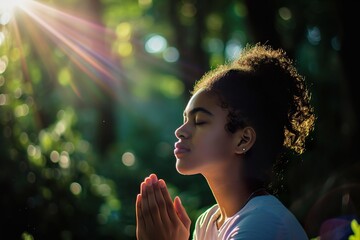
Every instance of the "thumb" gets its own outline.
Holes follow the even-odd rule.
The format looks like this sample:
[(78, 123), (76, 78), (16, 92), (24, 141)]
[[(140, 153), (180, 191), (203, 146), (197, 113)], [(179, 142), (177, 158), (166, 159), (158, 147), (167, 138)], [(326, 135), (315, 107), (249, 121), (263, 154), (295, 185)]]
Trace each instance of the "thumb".
[(177, 213), (177, 214), (181, 221), (188, 230), (189, 230), (191, 225), (191, 221), (184, 207), (181, 202), (180, 198), (177, 195), (174, 200), (174, 207)]

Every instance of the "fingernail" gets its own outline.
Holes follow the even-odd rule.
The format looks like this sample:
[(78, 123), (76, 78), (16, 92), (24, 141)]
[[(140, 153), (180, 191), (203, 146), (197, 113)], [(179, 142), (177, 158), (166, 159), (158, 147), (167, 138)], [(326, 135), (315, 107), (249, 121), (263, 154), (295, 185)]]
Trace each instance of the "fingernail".
[(158, 182), (160, 187), (162, 188), (166, 188), (166, 184), (165, 184), (164, 180), (160, 179)]
[(154, 174), (153, 173), (151, 177), (152, 183), (156, 183), (158, 180), (156, 175)]
[(145, 181), (147, 186), (151, 186), (152, 184), (152, 180), (149, 178), (147, 178), (146, 181)]

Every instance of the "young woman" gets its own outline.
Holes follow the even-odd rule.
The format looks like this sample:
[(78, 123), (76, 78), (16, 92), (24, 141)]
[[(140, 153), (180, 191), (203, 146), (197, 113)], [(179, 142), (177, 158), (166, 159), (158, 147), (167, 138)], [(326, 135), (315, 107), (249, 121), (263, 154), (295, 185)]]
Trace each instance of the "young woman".
[(288, 147), (300, 155), (304, 150), (304, 141), (313, 128), (315, 118), (313, 109), (310, 103), (310, 96), (303, 77), (297, 71), (292, 62), (281, 49), (276, 50), (266, 45), (256, 44), (245, 48), (235, 61), (220, 66), (204, 75), (195, 85), (192, 95), (184, 111), (184, 123), (174, 132), (178, 140), (175, 144), (176, 167), (179, 173), (184, 175), (203, 174), (216, 200), (216, 204), (200, 215), (196, 222), (194, 233), (190, 233), (191, 222), (178, 196), (172, 201), (163, 180), (152, 174), (142, 182), (136, 202), (137, 230), (137, 239), (142, 240), (148, 239), (187, 240), (191, 235), (194, 240), (267, 239), (308, 239), (301, 225), (290, 211), (274, 196), (265, 191), (272, 178), (273, 166), (279, 161), (283, 150)]

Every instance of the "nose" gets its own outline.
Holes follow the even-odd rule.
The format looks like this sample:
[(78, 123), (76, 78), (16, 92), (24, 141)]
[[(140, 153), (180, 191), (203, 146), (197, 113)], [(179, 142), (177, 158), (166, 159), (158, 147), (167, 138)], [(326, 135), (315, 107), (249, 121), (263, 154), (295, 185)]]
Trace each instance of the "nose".
[(183, 124), (178, 128), (175, 131), (175, 135), (178, 139), (182, 139), (187, 138), (189, 137), (189, 133), (186, 131), (185, 127), (185, 123)]

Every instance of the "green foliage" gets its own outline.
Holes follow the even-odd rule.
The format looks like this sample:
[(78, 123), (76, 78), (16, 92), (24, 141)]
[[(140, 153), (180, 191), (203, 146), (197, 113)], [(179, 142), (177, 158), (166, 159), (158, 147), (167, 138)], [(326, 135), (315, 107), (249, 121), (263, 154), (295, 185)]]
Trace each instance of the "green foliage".
[[(0, 237), (7, 239), (97, 239), (135, 239), (135, 200), (141, 181), (153, 171), (166, 181), (172, 196), (180, 195), (194, 225), (197, 216), (215, 202), (204, 179), (200, 176), (181, 176), (176, 172), (173, 153), (174, 131), (182, 122), (182, 112), (193, 84), (205, 71), (232, 58), (245, 44), (258, 41), (256, 33), (265, 33), (270, 43), (279, 41), (297, 61), (300, 71), (306, 76), (313, 93), (313, 100), (318, 117), (316, 129), (308, 144), (308, 151), (301, 158), (289, 157), (288, 174), (284, 174), (280, 197), (308, 229), (309, 237), (318, 236), (319, 227), (326, 216), (340, 215), (358, 208), (356, 189), (327, 198), (326, 205), (316, 203), (337, 187), (359, 182), (356, 143), (351, 137), (356, 136), (358, 103), (352, 101), (348, 92), (353, 86), (346, 79), (339, 52), (339, 34), (334, 26), (338, 25), (333, 3), (308, 1), (296, 2), (286, 1), (279, 7), (273, 1), (275, 19), (269, 20), (259, 13), (254, 20), (249, 1), (182, 1), (148, 0), (56, 1), (38, 1), (37, 8), (16, 8), (10, 22), (0, 25), (0, 206), (3, 220), (0, 229)], [(158, 51), (150, 52), (144, 47), (154, 34), (166, 39), (164, 46), (151, 46)], [(351, 224), (354, 235), (348, 239), (358, 239), (359, 228), (355, 219)], [(165, 57), (169, 49), (173, 51), (172, 61)], [(42, 2), (50, 8), (40, 12)], [(326, 208), (327, 204), (335, 204), (334, 208)], [(257, 18), (263, 23), (259, 26), (256, 22)], [(0, 21), (5, 21), (0, 14)]]
[(353, 232), (353, 233), (350, 237), (349, 235), (349, 240), (359, 240), (360, 238), (360, 226), (356, 219), (353, 219), (351, 222), (351, 228)]
[(22, 236), (22, 240), (34, 240), (33, 236), (32, 235), (27, 233), (28, 232), (24, 232), (21, 236)]

